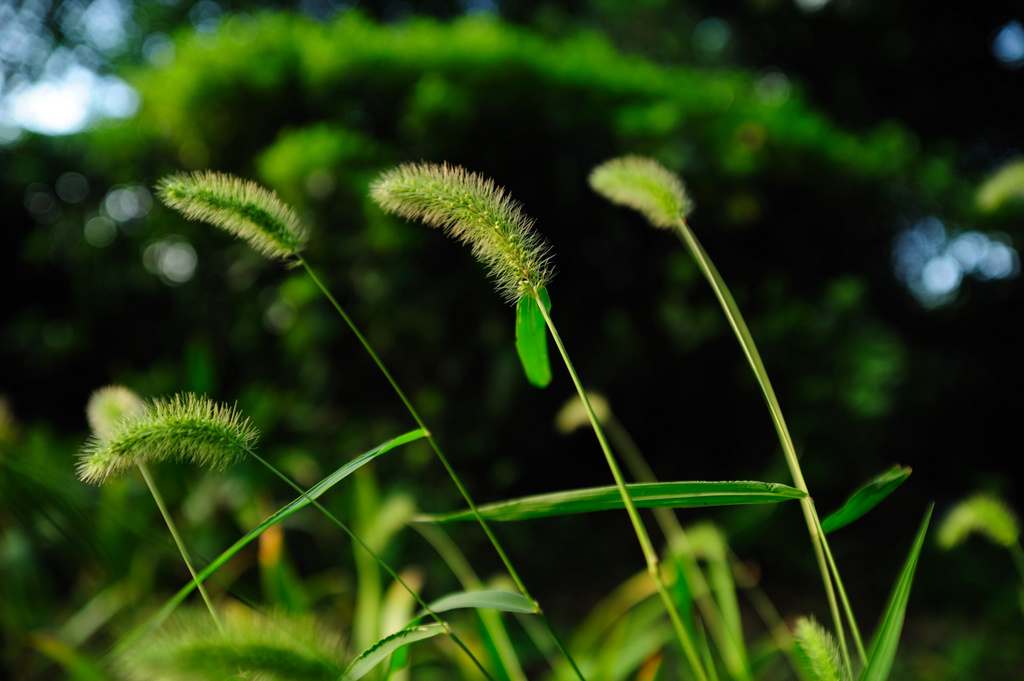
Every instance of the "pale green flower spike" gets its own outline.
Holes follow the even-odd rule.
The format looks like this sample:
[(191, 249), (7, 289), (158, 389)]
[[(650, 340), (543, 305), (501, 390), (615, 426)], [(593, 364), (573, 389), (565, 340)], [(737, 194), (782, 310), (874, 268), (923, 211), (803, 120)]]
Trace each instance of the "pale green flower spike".
[(634, 155), (629, 155), (608, 161), (596, 167), (589, 176), (590, 187), (612, 202), (632, 208), (640, 212), (654, 226), (664, 228), (676, 227), (691, 212), (693, 205), (686, 192), (683, 184), (679, 178), (654, 160)]
[(112, 385), (96, 390), (92, 395), (87, 405), (86, 412), (89, 425), (94, 435), (99, 438), (109, 437), (115, 430), (119, 421), (142, 413), (146, 408), (145, 402), (137, 395), (127, 388), (117, 385)]
[(103, 483), (110, 477), (119, 475), (136, 465), (151, 460), (175, 459), (222, 470), (254, 447), (259, 432), (233, 407), (217, 404), (207, 398), (184, 393), (165, 400), (154, 400), (138, 412), (127, 414), (105, 435), (94, 435), (82, 448), (77, 469), (79, 478), (86, 482)]
[(404, 164), (383, 173), (370, 185), (370, 197), (386, 211), (410, 219), (419, 219), (429, 226), (440, 227), (451, 236), (471, 245), (474, 256), (488, 267), (499, 291), (510, 302), (516, 302), (524, 296), (536, 297), (552, 276), (547, 243), (532, 230), (533, 221), (524, 214), (520, 206), (490, 180), (459, 167), (422, 163), (418, 164)]
[(842, 667), (838, 646), (833, 636), (812, 618), (801, 618), (797, 621), (794, 633), (798, 653), (803, 662), (809, 679), (813, 681), (842, 681), (846, 678), (841, 671)]
[(336, 681), (344, 671), (345, 654), (341, 637), (311, 617), (277, 611), (264, 615), (240, 605), (231, 603), (223, 610), (224, 619), (221, 627), (198, 611), (181, 611), (163, 625), (159, 631), (141, 640), (115, 662), (121, 678), (132, 680), (172, 679), (219, 680), (231, 678), (251, 678), (305, 681)]
[(252, 247), (267, 257), (285, 259), (298, 255), (305, 245), (307, 233), (294, 211), (278, 199), (275, 193), (256, 184), (228, 174), (204, 171), (187, 174), (183, 173), (166, 176), (156, 186), (158, 197), (168, 206), (182, 213), (185, 218), (207, 222), (249, 242)]
[(945, 548), (952, 548), (966, 539), (969, 534), (976, 532), (985, 536), (997, 544), (1008, 548), (1016, 545), (1020, 532), (1019, 522), (1015, 514), (1004, 502), (989, 494), (978, 494), (957, 504), (944, 520), (939, 529), (938, 536), (939, 544)]

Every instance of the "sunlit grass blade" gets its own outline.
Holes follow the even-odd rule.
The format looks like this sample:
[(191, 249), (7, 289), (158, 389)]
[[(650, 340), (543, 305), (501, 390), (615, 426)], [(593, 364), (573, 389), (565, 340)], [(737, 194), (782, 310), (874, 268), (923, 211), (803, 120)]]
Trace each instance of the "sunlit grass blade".
[[(751, 481), (725, 482), (682, 482), (640, 483), (625, 485), (635, 506), (645, 508), (681, 508), (773, 503), (804, 498), (804, 492), (782, 484)], [(482, 505), (477, 508), (486, 520), (512, 521), (598, 511), (622, 509), (624, 505), (618, 486), (603, 486), (536, 495)], [(417, 515), (413, 520), (427, 522), (447, 522), (476, 519), (468, 509), (455, 512)]]
[[(523, 614), (532, 614), (535, 610), (531, 601), (520, 594), (501, 590), (480, 590), (478, 591), (465, 591), (446, 595), (430, 603), (430, 609), (436, 613), (465, 608), (477, 608)], [(421, 612), (419, 616), (426, 614)]]
[(362, 653), (345, 671), (338, 681), (356, 681), (369, 673), (372, 669), (398, 650), (413, 643), (447, 633), (447, 628), (443, 625), (435, 623), (433, 624), (411, 626), (399, 632), (384, 638)]
[[(552, 378), (548, 352), (546, 324), (538, 306), (540, 303), (537, 298), (527, 296), (520, 299), (517, 304), (516, 315), (516, 348), (527, 378), (535, 387), (544, 388), (549, 384)], [(551, 304), (546, 288), (539, 289), (539, 298), (550, 312)]]
[(930, 506), (926, 513), (904, 566), (897, 581), (882, 619), (868, 652), (868, 662), (860, 677), (860, 681), (887, 681), (897, 651), (912, 583), (918, 561), (934, 506)]
[(841, 508), (830, 514), (822, 520), (822, 528), (825, 533), (829, 533), (839, 529), (849, 524), (863, 516), (889, 495), (907, 479), (913, 470), (909, 467), (896, 466), (867, 482), (852, 495)]
[[(395, 448), (426, 436), (426, 432), (420, 428), (386, 442), (350, 461), (309, 489), (306, 493), (280, 509), (251, 530), (217, 557), (198, 574), (198, 581), (202, 582), (222, 566), (239, 551), (268, 529), (311, 503), (339, 482), (377, 457)], [(144, 624), (119, 641), (113, 652), (116, 655), (127, 648), (166, 619), (196, 587), (196, 582), (190, 582), (184, 586), (156, 613)]]
[(236, 605), (223, 613), (223, 626), (219, 627), (196, 612), (182, 612), (157, 632), (140, 642), (118, 659), (116, 665), (121, 677), (133, 681), (156, 679), (186, 679), (218, 681), (229, 678), (269, 678), (299, 681), (335, 681), (343, 671), (341, 637), (312, 618), (273, 612), (265, 615)]

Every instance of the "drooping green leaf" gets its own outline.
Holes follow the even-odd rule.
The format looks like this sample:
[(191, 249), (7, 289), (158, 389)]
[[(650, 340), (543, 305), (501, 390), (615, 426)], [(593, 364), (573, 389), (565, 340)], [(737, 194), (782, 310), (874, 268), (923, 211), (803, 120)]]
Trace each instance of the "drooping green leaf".
[[(782, 484), (751, 481), (727, 481), (723, 482), (687, 481), (631, 484), (626, 486), (636, 506), (642, 508), (666, 507), (671, 508), (699, 507), (770, 503), (802, 498), (807, 495), (799, 490)], [(603, 486), (537, 495), (487, 504), (479, 507), (479, 511), (486, 520), (510, 521), (624, 508), (617, 486)], [(418, 515), (413, 520), (429, 522), (445, 522), (476, 519), (470, 510), (461, 510), (456, 512)]]
[[(516, 310), (516, 348), (528, 381), (536, 387), (543, 388), (550, 383), (552, 376), (548, 353), (547, 333), (546, 324), (538, 303), (538, 299), (531, 296), (525, 296), (519, 299)], [(549, 312), (551, 308), (550, 298), (545, 287), (541, 287), (539, 291), (540, 298)]]
[(895, 466), (893, 468), (867, 482), (854, 493), (841, 508), (827, 516), (822, 522), (822, 528), (826, 534), (830, 533), (853, 522), (864, 515), (890, 494), (909, 477), (912, 471), (911, 467)]
[[(530, 600), (520, 594), (501, 590), (478, 590), (460, 592), (449, 594), (438, 599), (429, 604), (431, 611), (438, 613), (463, 608), (477, 608), (525, 614), (531, 614), (535, 612), (533, 605)], [(420, 616), (426, 613), (421, 612)]]
[(446, 633), (446, 628), (440, 623), (424, 625), (415, 625), (382, 639), (358, 656), (340, 678), (339, 681), (355, 681), (361, 678), (381, 662), (393, 653), (413, 643)]
[(912, 548), (896, 583), (883, 617), (874, 637), (868, 653), (868, 663), (860, 677), (860, 681), (886, 681), (889, 675), (896, 654), (912, 583), (920, 552), (923, 545), (933, 508), (930, 506), (921, 525)]
[[(306, 506), (359, 468), (381, 455), (395, 448), (426, 436), (424, 429), (416, 429), (386, 442), (350, 461), (322, 480), (305, 493), (267, 518), (241, 538), (203, 569), (198, 575), (198, 581), (202, 582), (222, 566), (240, 550), (269, 528)], [(187, 583), (154, 615), (144, 624), (122, 639), (113, 651), (115, 655), (129, 647), (142, 636), (160, 624), (196, 587), (196, 580)]]

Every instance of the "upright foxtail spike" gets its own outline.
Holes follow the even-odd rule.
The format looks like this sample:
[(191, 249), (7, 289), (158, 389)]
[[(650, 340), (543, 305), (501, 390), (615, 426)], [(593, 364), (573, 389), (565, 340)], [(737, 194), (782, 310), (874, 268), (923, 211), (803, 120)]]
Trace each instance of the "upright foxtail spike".
[(638, 211), (654, 226), (661, 228), (674, 228), (692, 211), (693, 205), (680, 178), (654, 160), (634, 155), (629, 155), (608, 161), (596, 167), (589, 176), (590, 187), (614, 203), (632, 208)]
[(524, 296), (536, 297), (552, 276), (548, 244), (532, 229), (533, 223), (503, 189), (478, 174), (454, 166), (423, 163), (419, 164), (404, 164), (383, 173), (370, 185), (370, 197), (386, 211), (410, 219), (418, 219), (430, 226), (442, 228), (447, 234), (470, 245), (474, 256), (487, 266), (497, 288), (509, 302), (516, 302)]
[(270, 259), (288, 259), (298, 255), (306, 244), (307, 233), (294, 210), (279, 200), (275, 193), (251, 181), (246, 181), (231, 175), (209, 171), (182, 173), (166, 176), (156, 186), (158, 197), (168, 206), (180, 212), (186, 218), (210, 223), (248, 242), (256, 250)]

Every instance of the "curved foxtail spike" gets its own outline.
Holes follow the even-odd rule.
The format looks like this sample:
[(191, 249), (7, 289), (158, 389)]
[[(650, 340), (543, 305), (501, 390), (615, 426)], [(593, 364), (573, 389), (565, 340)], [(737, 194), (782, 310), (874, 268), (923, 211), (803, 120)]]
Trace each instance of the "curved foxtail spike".
[(455, 166), (422, 163), (418, 164), (404, 164), (383, 173), (370, 185), (370, 197), (386, 211), (410, 219), (418, 219), (430, 226), (442, 228), (447, 234), (471, 246), (474, 256), (487, 266), (499, 292), (510, 302), (516, 302), (524, 296), (536, 297), (552, 276), (548, 244), (532, 229), (533, 223), (503, 189), (480, 175)]
[(225, 468), (254, 447), (259, 431), (234, 407), (217, 404), (207, 398), (188, 393), (146, 403), (141, 411), (125, 415), (104, 435), (97, 433), (82, 447), (77, 468), (79, 478), (86, 482), (102, 483), (123, 473), (135, 465), (152, 460), (172, 459), (220, 469)]
[(156, 186), (158, 197), (168, 206), (182, 213), (184, 217), (209, 223), (247, 241), (256, 250), (270, 259), (286, 259), (297, 256), (305, 245), (307, 233), (294, 210), (279, 200), (275, 193), (251, 181), (246, 181), (231, 175), (209, 171), (181, 173), (164, 177)]
[(662, 228), (674, 228), (693, 210), (693, 205), (680, 178), (657, 162), (651, 159), (634, 155), (629, 155), (608, 161), (596, 167), (589, 176), (590, 187), (614, 203), (632, 208), (641, 213), (652, 225)]
[(110, 385), (95, 391), (91, 396), (86, 408), (87, 420), (94, 435), (98, 438), (106, 438), (112, 434), (121, 420), (141, 414), (146, 408), (145, 402), (136, 394), (124, 386), (116, 385)]
[(230, 603), (223, 611), (223, 622), (219, 627), (197, 610), (184, 610), (175, 614), (157, 631), (141, 640), (116, 659), (114, 664), (121, 677), (129, 680), (182, 678), (201, 680), (215, 680), (229, 678), (252, 678), (299, 679), (315, 681), (334, 681), (343, 675), (345, 654), (342, 637), (312, 617), (277, 611), (260, 613), (238, 604)]
[(997, 544), (1009, 548), (1017, 544), (1020, 534), (1020, 522), (1015, 514), (1007, 504), (995, 496), (987, 493), (980, 493), (958, 503), (945, 518), (938, 531), (938, 542), (944, 548), (951, 548), (961, 543), (972, 533), (980, 534)]

